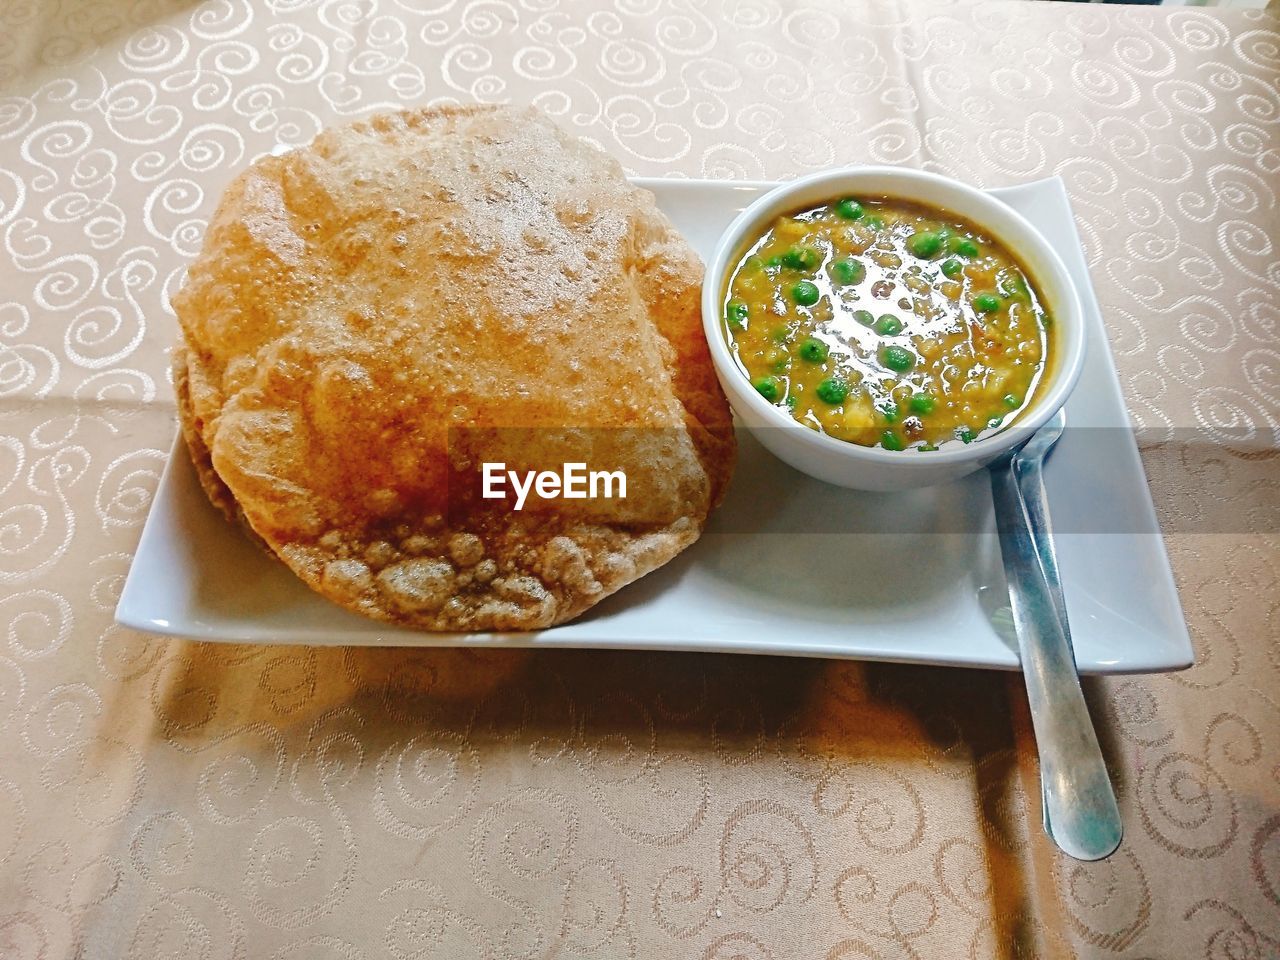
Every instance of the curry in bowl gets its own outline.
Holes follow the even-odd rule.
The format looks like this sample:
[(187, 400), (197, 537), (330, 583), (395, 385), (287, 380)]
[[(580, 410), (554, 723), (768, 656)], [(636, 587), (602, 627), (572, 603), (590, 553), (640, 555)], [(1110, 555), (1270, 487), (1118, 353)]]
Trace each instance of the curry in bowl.
[(841, 440), (893, 450), (935, 450), (945, 442), (967, 443), (1010, 425), (1028, 407), (1052, 357), (1052, 318), (1026, 269), (1008, 248), (973, 224), (947, 211), (895, 198), (847, 198), (781, 218), (741, 256), (724, 292), (724, 327), (733, 355), (759, 394), (800, 423)]

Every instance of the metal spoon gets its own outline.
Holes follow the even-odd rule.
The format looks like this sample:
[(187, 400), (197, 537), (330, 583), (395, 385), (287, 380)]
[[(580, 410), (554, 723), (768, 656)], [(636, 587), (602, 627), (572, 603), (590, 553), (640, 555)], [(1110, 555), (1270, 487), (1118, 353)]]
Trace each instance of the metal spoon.
[(1081, 860), (1099, 860), (1116, 850), (1123, 834), (1119, 811), (1077, 675), (1063, 595), (1051, 536), (1042, 475), (1042, 463), (1065, 427), (1065, 415), (1060, 412), (1023, 447), (989, 466), (1001, 547), (1040, 762), (1045, 831), (1066, 854)]

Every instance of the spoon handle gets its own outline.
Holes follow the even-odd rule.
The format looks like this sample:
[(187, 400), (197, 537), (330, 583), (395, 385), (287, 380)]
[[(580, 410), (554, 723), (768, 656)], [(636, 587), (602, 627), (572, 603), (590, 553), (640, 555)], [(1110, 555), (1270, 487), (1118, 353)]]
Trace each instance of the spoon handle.
[[(1079, 682), (1066, 621), (1065, 605), (1056, 604), (1012, 460), (990, 470), (1002, 553), (1040, 763), (1046, 832), (1065, 853), (1079, 860), (1097, 860), (1114, 852), (1123, 834), (1118, 808)], [(1055, 579), (1057, 570), (1051, 544), (1047, 549)], [(1043, 501), (1038, 510), (1044, 516)]]
[(1024, 506), (1035, 551), (1043, 570), (1054, 606), (1057, 610), (1069, 645), (1071, 641), (1067, 610), (1053, 541), (1051, 520), (1047, 506), (1047, 497), (1043, 477), (1043, 458), (1022, 458), (1015, 455), (1013, 465), (1019, 494)]

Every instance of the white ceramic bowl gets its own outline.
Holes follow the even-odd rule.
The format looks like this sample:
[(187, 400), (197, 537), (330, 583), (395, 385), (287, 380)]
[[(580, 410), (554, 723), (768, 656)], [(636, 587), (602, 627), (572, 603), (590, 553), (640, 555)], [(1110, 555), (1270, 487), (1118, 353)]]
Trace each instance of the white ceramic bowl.
[[(892, 167), (857, 167), (817, 173), (785, 184), (759, 197), (730, 224), (719, 242), (703, 283), (702, 306), (704, 328), (719, 380), (736, 414), (768, 450), (794, 467), (820, 480), (851, 488), (886, 491), (927, 486), (950, 481), (981, 468), (1030, 436), (1064, 404), (1081, 373), (1085, 349), (1085, 332), (1079, 298), (1060, 258), (1041, 234), (1018, 213), (981, 190), (936, 174)], [(948, 443), (932, 452), (886, 450), (843, 441), (804, 426), (759, 395), (733, 357), (722, 322), (724, 288), (742, 253), (770, 227), (775, 218), (847, 197), (896, 197), (949, 210), (981, 227), (1019, 257), (1055, 320), (1053, 347), (1056, 357), (1030, 403), (1010, 427), (968, 444)]]

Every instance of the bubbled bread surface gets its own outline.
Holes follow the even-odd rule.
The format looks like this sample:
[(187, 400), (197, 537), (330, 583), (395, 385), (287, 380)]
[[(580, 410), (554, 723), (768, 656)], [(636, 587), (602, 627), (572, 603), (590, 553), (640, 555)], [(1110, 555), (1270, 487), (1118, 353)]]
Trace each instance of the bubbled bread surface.
[[(184, 343), (175, 357), (185, 434), (210, 496), (324, 597), (372, 617), (432, 630), (530, 629), (562, 622), (677, 554), (696, 539), (731, 474), (734, 451), (728, 408), (714, 375), (698, 315), (701, 263), (644, 191), (629, 185), (617, 163), (591, 144), (569, 136), (535, 109), (447, 107), (386, 115), (323, 133), (310, 146), (254, 163), (229, 186), (208, 229), (205, 244), (174, 301)], [(458, 477), (487, 459), (518, 470), (559, 465), (566, 458), (627, 473), (627, 498), (536, 501), (520, 512), (458, 495)]]

